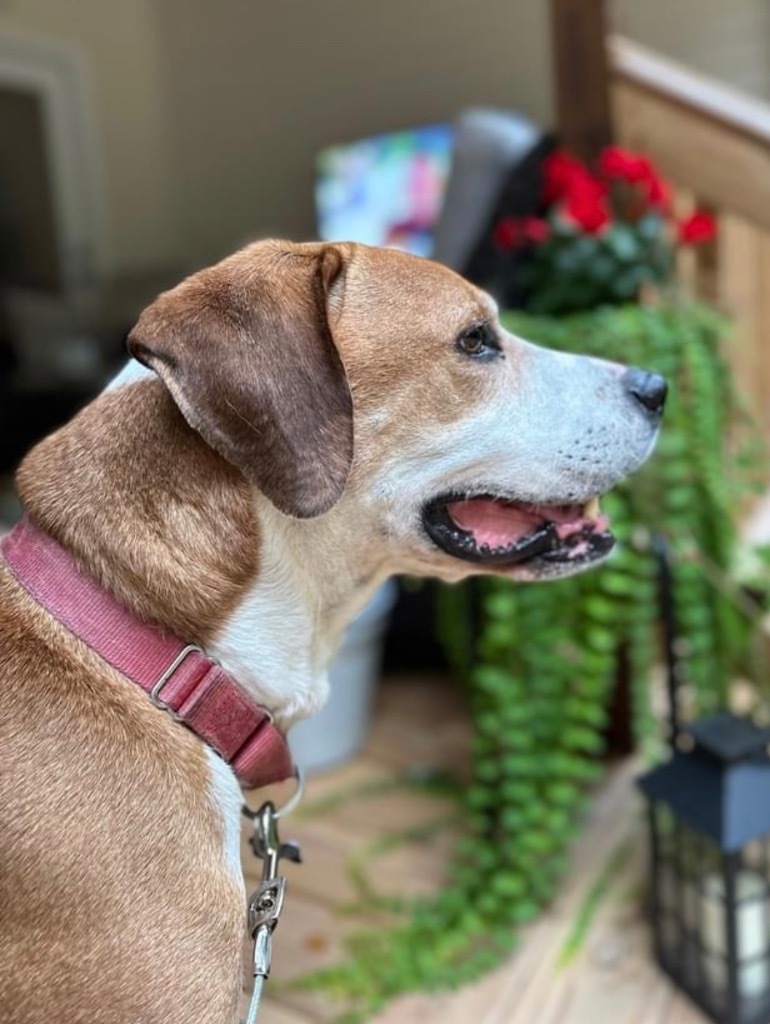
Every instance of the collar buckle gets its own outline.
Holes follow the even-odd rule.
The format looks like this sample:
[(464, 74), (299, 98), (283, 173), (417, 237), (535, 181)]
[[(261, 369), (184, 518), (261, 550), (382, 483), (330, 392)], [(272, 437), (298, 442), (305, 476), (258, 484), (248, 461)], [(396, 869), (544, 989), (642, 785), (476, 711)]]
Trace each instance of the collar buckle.
[(204, 657), (209, 658), (203, 648), (197, 645), (191, 644), (183, 648), (150, 689), (149, 696), (155, 706), (171, 715), (175, 720), (180, 721), (179, 717), (173, 708), (160, 697), (161, 692), (187, 657), (195, 653), (199, 653)]

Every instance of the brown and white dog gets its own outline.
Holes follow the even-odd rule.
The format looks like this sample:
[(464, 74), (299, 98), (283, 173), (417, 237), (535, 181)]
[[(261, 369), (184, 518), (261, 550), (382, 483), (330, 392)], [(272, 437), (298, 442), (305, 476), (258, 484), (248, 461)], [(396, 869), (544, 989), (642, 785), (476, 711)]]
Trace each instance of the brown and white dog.
[[(503, 331), (490, 298), (449, 270), (428, 261), (364, 246), (261, 242), (186, 280), (147, 308), (129, 337), (130, 352), (139, 360), (70, 423), (36, 447), (19, 470), (18, 487), (28, 516), (74, 555), (81, 567), (138, 616), (206, 649), (285, 726), (317, 709), (326, 696), (325, 667), (345, 626), (385, 576), (402, 572), (457, 580), (490, 571), (517, 580), (557, 578), (603, 558), (613, 543), (595, 498), (644, 461), (654, 444), (666, 388), (656, 375), (537, 348)], [(237, 1018), (245, 895), (237, 852), (241, 793), (228, 766), (35, 603), (5, 568), (0, 568), (0, 1020), (5, 1024), (176, 1024), (232, 1022)]]

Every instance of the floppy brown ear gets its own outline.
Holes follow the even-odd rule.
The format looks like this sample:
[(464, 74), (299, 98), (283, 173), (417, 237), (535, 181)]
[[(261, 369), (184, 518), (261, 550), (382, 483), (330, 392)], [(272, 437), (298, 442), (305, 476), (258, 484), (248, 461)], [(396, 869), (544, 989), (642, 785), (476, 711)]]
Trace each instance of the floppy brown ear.
[(346, 263), (340, 250), (332, 246), (278, 246), (260, 242), (164, 293), (143, 313), (128, 339), (129, 352), (160, 375), (185, 418), (206, 442), (240, 470), (284, 513), (306, 519), (330, 510), (342, 494), (352, 462), (353, 448), (352, 399), (346, 375), (329, 326), (328, 303), (330, 289), (341, 282)]

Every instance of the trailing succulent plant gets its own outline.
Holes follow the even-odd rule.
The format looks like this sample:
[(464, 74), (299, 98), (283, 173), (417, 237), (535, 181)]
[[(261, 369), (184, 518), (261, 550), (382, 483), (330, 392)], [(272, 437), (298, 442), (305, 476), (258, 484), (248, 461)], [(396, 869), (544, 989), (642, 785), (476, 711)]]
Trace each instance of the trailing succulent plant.
[(548, 347), (591, 354), (647, 367), (666, 375), (672, 387), (658, 450), (646, 467), (603, 501), (620, 545), (607, 564), (591, 573), (531, 587), (489, 577), (474, 583), (472, 617), (467, 587), (445, 588), (441, 601), (441, 632), (452, 659), (466, 679), (473, 730), (473, 780), (462, 796), (467, 833), (459, 845), (451, 884), (436, 896), (408, 908), (403, 924), (356, 937), (348, 960), (309, 981), (345, 998), (353, 1008), (346, 1020), (363, 1020), (395, 995), (408, 990), (459, 985), (481, 974), (515, 944), (518, 926), (534, 917), (554, 895), (565, 868), (569, 842), (576, 830), (588, 783), (599, 773), (609, 696), (622, 662), (630, 676), (638, 737), (643, 741), (659, 732), (649, 710), (651, 666), (660, 658), (656, 562), (650, 544), (651, 530), (664, 533), (673, 553), (683, 691), (694, 708), (703, 712), (725, 701), (728, 680), (738, 672), (748, 674), (757, 617), (761, 614), (733, 579), (736, 544), (735, 512), (753, 490), (758, 468), (757, 442), (737, 399), (723, 354), (724, 324), (710, 312), (694, 307), (654, 308), (630, 306), (552, 319), (509, 314), (506, 327)]

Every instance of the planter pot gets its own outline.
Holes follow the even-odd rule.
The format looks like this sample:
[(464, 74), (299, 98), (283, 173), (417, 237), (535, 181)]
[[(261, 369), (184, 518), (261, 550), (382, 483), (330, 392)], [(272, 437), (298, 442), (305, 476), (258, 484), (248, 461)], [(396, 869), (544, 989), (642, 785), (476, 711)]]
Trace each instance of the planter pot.
[(375, 689), (380, 676), (385, 629), (398, 592), (395, 580), (389, 580), (378, 589), (370, 602), (345, 631), (340, 649), (329, 670), (330, 698), (318, 714), (297, 724), (291, 731), (289, 743), (297, 763), (308, 772), (323, 770), (342, 763), (357, 753), (365, 741), (369, 730)]

